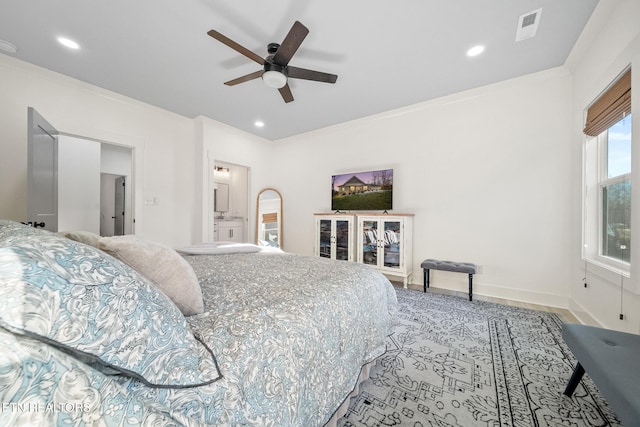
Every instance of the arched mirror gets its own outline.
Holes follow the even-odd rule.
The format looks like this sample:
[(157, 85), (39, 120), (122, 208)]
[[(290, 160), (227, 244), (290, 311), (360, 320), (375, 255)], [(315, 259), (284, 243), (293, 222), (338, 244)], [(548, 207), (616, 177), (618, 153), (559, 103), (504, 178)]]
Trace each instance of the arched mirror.
[(282, 248), (282, 198), (280, 193), (276, 190), (272, 188), (265, 188), (258, 194), (256, 208), (256, 244), (263, 246), (269, 246)]

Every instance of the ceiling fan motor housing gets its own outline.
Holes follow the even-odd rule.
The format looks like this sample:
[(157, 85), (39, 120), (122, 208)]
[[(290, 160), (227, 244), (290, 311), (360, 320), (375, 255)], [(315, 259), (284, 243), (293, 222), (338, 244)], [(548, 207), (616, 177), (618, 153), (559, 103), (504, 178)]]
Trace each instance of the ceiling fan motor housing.
[(271, 55), (266, 58), (263, 68), (265, 72), (270, 71), (274, 71), (279, 72), (287, 76), (287, 67), (272, 62), (272, 55)]
[(269, 43), (267, 48), (267, 52), (271, 55), (275, 54), (280, 46), (280, 44), (278, 43)]
[(262, 78), (266, 85), (273, 88), (282, 89), (287, 83), (288, 74), (286, 65), (279, 64), (274, 62), (274, 57), (280, 46), (278, 43), (268, 43), (268, 55), (265, 59), (263, 70)]

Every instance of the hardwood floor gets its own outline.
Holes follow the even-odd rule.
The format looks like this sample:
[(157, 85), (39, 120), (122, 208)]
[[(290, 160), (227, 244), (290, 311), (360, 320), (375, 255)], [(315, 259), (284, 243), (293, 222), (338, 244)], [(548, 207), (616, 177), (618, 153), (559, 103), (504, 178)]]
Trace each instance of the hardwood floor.
[[(480, 295), (474, 295), (473, 298), (478, 300), (508, 305), (535, 310), (556, 313), (566, 322), (573, 323), (580, 323), (569, 310), (560, 308), (528, 303), (497, 298), (487, 297)], [(467, 293), (447, 290), (438, 288), (430, 287), (427, 292), (439, 293), (459, 296), (462, 298), (467, 298)], [(422, 291), (423, 289), (422, 285), (409, 285), (407, 288)], [(402, 282), (391, 282), (396, 287), (403, 287)]]

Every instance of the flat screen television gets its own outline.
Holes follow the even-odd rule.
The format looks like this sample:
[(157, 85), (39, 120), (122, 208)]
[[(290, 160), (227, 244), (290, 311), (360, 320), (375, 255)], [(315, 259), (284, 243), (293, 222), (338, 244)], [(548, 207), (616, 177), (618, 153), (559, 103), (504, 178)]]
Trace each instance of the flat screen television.
[(332, 176), (332, 187), (331, 210), (338, 211), (367, 210), (388, 210), (392, 209), (393, 177), (393, 169), (371, 171), (341, 174)]

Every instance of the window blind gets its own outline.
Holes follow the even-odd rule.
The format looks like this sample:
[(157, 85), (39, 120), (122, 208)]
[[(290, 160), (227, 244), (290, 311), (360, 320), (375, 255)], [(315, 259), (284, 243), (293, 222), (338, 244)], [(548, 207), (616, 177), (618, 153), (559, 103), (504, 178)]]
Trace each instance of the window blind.
[(263, 215), (262, 223), (268, 223), (277, 222), (277, 213), (267, 213)]
[(631, 69), (629, 69), (587, 109), (587, 119), (583, 132), (587, 135), (592, 136), (596, 136), (603, 132), (623, 118), (626, 115), (631, 113)]

